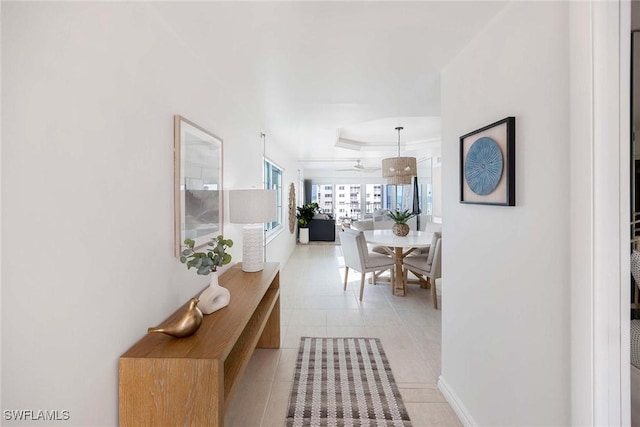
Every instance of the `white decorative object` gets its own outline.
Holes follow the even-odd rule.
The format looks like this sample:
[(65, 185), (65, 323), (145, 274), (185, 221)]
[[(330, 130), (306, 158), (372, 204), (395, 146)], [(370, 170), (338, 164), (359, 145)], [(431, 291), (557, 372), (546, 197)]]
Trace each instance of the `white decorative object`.
[(309, 242), (309, 228), (299, 228), (299, 242), (302, 244), (308, 244)]
[(218, 280), (218, 273), (213, 271), (210, 275), (210, 284), (198, 297), (199, 301), (197, 306), (203, 314), (208, 315), (228, 305), (230, 300), (230, 294), (229, 290), (219, 285)]
[(243, 229), (243, 249), (242, 270), (245, 272), (254, 272), (262, 270), (264, 265), (264, 223), (270, 221), (277, 219), (277, 197), (276, 190), (254, 189), (247, 189), (245, 190), (230, 190), (229, 195), (229, 210), (231, 223), (247, 224)]

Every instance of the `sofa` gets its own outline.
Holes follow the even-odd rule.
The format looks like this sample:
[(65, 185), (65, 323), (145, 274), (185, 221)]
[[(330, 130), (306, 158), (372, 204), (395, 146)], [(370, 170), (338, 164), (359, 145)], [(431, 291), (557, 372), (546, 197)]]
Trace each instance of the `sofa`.
[(380, 229), (391, 229), (394, 223), (388, 216), (389, 211), (385, 209), (379, 209), (371, 213), (365, 214), (363, 218), (359, 220), (351, 222), (351, 228), (362, 231)]
[(336, 224), (335, 220), (325, 216), (323, 217), (315, 217), (309, 224), (309, 241), (335, 241), (336, 231)]

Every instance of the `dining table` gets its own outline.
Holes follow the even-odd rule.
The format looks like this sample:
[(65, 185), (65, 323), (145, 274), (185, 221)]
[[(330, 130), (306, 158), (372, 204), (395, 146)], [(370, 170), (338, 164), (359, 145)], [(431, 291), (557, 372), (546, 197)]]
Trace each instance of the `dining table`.
[(411, 231), (405, 236), (396, 236), (391, 229), (385, 229), (383, 230), (367, 230), (363, 232), (365, 239), (368, 244), (379, 245), (385, 248), (395, 261), (394, 276), (392, 287), (393, 294), (397, 296), (406, 296), (406, 289), (403, 278), (404, 274), (403, 267), (403, 258), (418, 248), (426, 248), (430, 247), (433, 235), (433, 232)]

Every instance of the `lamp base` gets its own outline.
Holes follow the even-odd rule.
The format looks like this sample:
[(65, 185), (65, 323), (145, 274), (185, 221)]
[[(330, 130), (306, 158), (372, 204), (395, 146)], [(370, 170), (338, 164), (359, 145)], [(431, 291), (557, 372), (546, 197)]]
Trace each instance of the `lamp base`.
[(264, 228), (263, 224), (251, 224), (243, 227), (243, 251), (242, 270), (245, 272), (255, 272), (263, 270), (264, 266)]

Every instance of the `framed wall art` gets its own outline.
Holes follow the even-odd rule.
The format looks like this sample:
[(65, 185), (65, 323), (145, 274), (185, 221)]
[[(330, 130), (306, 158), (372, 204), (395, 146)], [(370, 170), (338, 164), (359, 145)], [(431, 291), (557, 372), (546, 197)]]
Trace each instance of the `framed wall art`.
[(460, 137), (460, 203), (511, 206), (515, 206), (515, 117), (508, 117)]
[(174, 227), (175, 243), (175, 255), (179, 257), (185, 239), (189, 238), (195, 240), (195, 247), (201, 247), (217, 236), (222, 234), (223, 218), (222, 155), (222, 140), (199, 126), (179, 115), (174, 115), (174, 211), (175, 223)]

